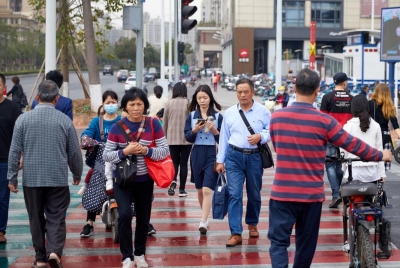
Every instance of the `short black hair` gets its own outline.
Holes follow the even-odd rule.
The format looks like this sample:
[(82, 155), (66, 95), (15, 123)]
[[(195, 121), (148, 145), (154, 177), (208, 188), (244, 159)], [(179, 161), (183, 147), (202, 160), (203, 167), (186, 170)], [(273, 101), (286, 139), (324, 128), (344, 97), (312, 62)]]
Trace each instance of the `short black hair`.
[(111, 90), (107, 90), (103, 93), (102, 98), (102, 99), (103, 104), (109, 95), (110, 97), (118, 102), (118, 97), (117, 93)]
[(143, 115), (147, 115), (147, 111), (149, 108), (149, 102), (146, 94), (142, 89), (135, 87), (133, 87), (129, 89), (122, 98), (120, 108), (121, 109), (126, 112), (127, 112), (126, 107), (128, 102), (131, 101), (132, 101), (138, 98), (143, 101), (145, 108), (144, 106), (144, 110)]
[(160, 99), (162, 95), (163, 91), (163, 88), (161, 86), (157, 85), (158, 86), (155, 86), (153, 90), (155, 95), (156, 95), (156, 97)]
[(241, 84), (245, 84), (249, 85), (252, 91), (254, 91), (254, 85), (253, 81), (247, 78), (243, 78), (239, 79), (236, 83), (236, 87)]
[(13, 83), (18, 84), (20, 83), (20, 80), (18, 76), (13, 76), (15, 77), (11, 77), (13, 78), (11, 79)]
[(176, 98), (180, 97), (187, 98), (187, 88), (185, 84), (181, 82), (179, 82), (175, 84), (172, 91), (172, 98)]
[(56, 83), (59, 88), (61, 89), (63, 82), (63, 76), (60, 71), (55, 70), (51, 70), (53, 71), (49, 71), (46, 75), (46, 80), (50, 80)]
[(6, 84), (6, 80), (5, 76), (1, 73), (0, 74), (0, 80), (1, 78), (4, 86)]
[(304, 68), (297, 74), (295, 83), (297, 91), (300, 95), (309, 96), (311, 95), (319, 88), (320, 84), (320, 78), (318, 74), (314, 71), (308, 68)]

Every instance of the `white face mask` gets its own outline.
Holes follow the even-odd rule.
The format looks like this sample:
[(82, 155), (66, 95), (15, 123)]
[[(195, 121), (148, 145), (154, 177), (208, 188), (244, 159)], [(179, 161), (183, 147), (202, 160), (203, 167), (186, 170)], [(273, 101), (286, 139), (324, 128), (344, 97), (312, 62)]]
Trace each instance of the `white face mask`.
[(118, 104), (106, 104), (108, 105), (104, 105), (104, 109), (106, 113), (110, 114), (114, 114), (118, 109)]
[(285, 92), (283, 91), (278, 91), (279, 94), (283, 94)]

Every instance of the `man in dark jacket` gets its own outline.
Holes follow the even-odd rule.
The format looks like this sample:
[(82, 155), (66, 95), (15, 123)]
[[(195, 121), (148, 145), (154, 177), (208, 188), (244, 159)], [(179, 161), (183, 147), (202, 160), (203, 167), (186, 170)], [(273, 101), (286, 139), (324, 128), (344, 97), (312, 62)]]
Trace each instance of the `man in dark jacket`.
[[(55, 109), (60, 111), (68, 116), (73, 120), (72, 105), (72, 100), (59, 94), (59, 98), (57, 103), (55, 107)], [(46, 74), (46, 80), (50, 80), (56, 83), (59, 88), (60, 89), (61, 89), (63, 82), (63, 76), (59, 71), (55, 70), (51, 71)], [(32, 104), (32, 109), (31, 107), (32, 111), (38, 103), (35, 99)]]

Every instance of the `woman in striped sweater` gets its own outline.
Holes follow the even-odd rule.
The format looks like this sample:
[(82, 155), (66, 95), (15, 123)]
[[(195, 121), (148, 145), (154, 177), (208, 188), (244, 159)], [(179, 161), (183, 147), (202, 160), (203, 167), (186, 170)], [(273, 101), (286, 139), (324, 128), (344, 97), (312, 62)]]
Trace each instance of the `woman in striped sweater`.
[[(147, 235), (150, 216), (154, 182), (148, 173), (147, 167), (145, 163), (144, 157), (149, 157), (154, 160), (161, 160), (167, 157), (169, 153), (169, 148), (163, 131), (158, 119), (145, 116), (149, 107), (149, 103), (146, 95), (141, 89), (133, 88), (126, 93), (122, 99), (120, 108), (129, 115), (120, 121), (128, 128), (135, 138), (138, 131), (144, 130), (141, 134), (139, 142), (131, 142), (127, 143), (123, 135), (115, 123), (110, 130), (103, 157), (107, 162), (118, 163), (129, 155), (136, 155), (138, 168), (135, 180), (133, 185), (122, 188), (114, 182), (114, 193), (118, 206), (119, 219), (118, 220), (118, 228), (120, 240), (120, 250), (123, 256), (123, 267), (148, 267), (144, 257), (146, 248)], [(132, 236), (132, 228), (131, 224), (132, 218), (131, 208), (132, 198), (134, 198), (136, 215), (135, 242), (134, 240), (135, 250), (133, 253)], [(148, 147), (154, 139), (156, 145), (153, 149)]]

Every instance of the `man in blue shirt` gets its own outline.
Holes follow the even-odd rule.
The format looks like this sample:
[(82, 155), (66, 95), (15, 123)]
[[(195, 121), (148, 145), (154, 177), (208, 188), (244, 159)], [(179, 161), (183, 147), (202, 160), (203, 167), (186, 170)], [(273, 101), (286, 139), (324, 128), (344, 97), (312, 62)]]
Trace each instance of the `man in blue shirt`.
[[(60, 111), (70, 117), (71, 120), (73, 120), (72, 105), (72, 100), (59, 94), (59, 98), (57, 103), (55, 107), (55, 109)], [(59, 71), (55, 70), (51, 71), (49, 71), (46, 75), (46, 80), (50, 80), (56, 83), (59, 88), (60, 89), (61, 89), (63, 82), (63, 76)], [(35, 99), (32, 104), (31, 110), (32, 109), (33, 110), (38, 103), (39, 102)]]
[[(269, 128), (271, 113), (265, 106), (252, 100), (255, 93), (253, 82), (247, 78), (243, 78), (236, 83), (238, 104), (227, 109), (224, 116), (220, 133), (219, 150), (217, 157), (217, 172), (226, 172), (228, 181), (229, 198), (228, 217), (231, 235), (225, 246), (232, 247), (242, 243), (242, 239), (241, 235), (243, 230), (242, 225), (243, 203), (243, 185), (246, 179), (247, 204), (245, 221), (248, 226), (250, 237), (258, 237), (259, 235), (257, 228), (261, 206), (261, 194), (263, 169), (261, 156), (257, 147), (257, 142), (266, 143), (270, 140)], [(256, 134), (251, 135), (242, 119), (239, 110), (242, 110), (250, 125)]]

